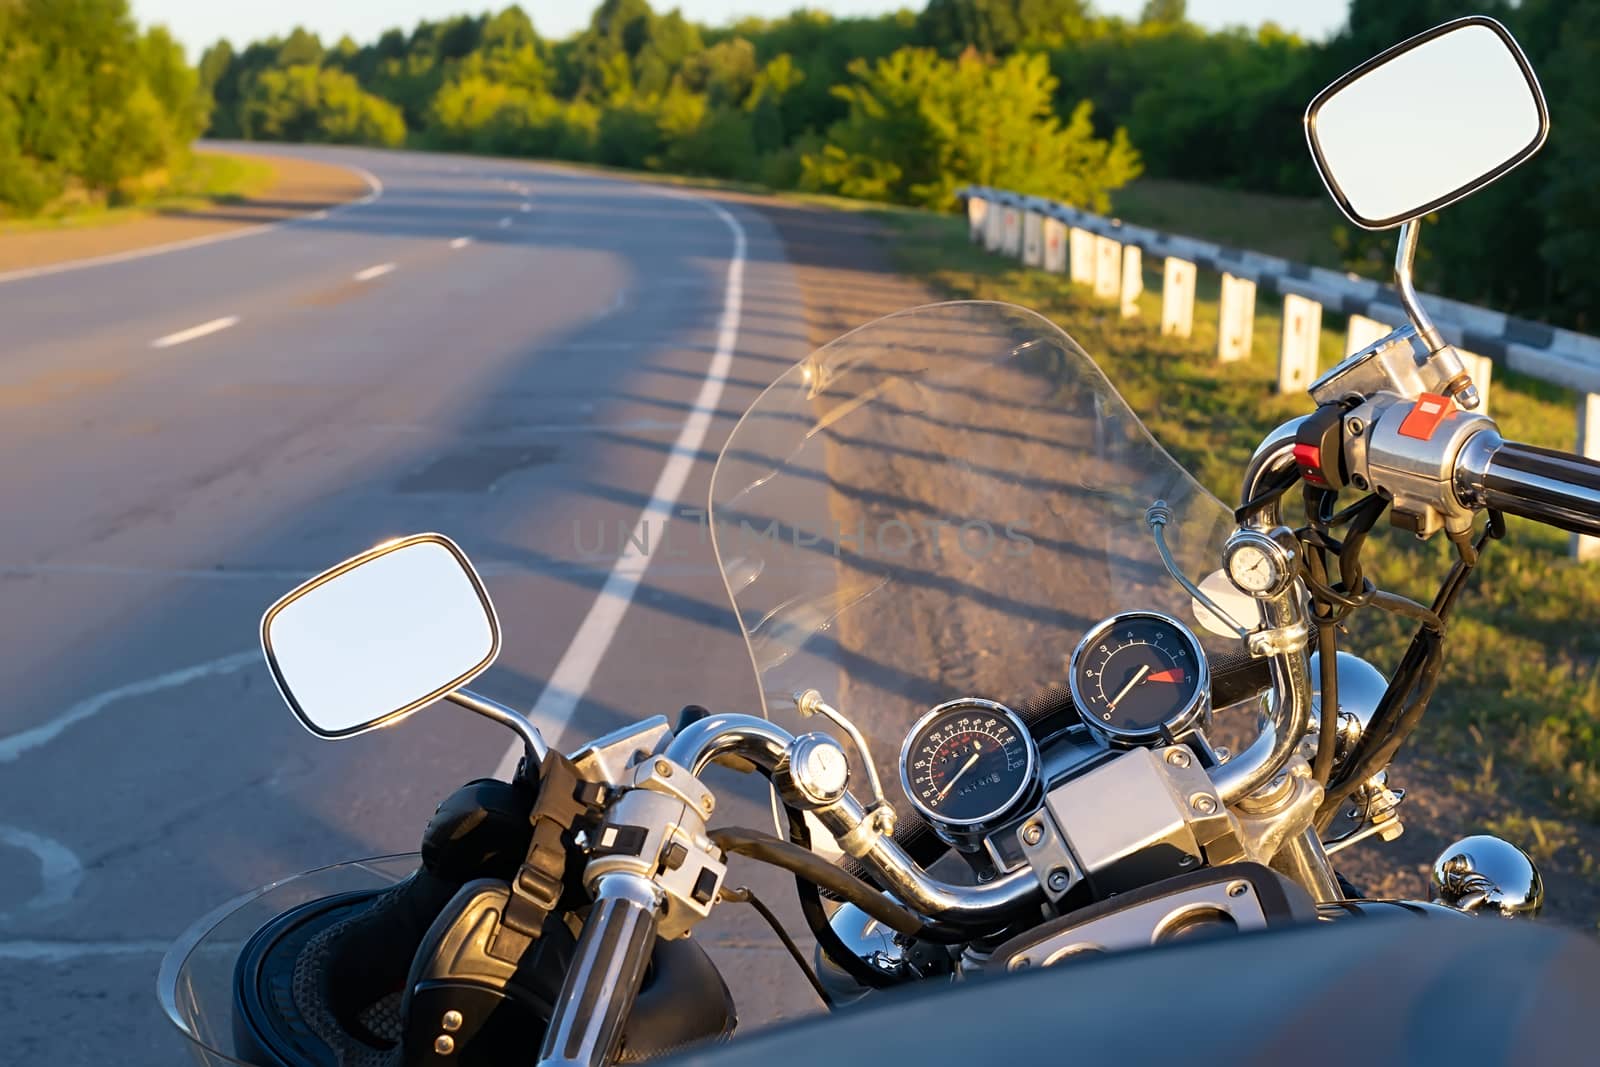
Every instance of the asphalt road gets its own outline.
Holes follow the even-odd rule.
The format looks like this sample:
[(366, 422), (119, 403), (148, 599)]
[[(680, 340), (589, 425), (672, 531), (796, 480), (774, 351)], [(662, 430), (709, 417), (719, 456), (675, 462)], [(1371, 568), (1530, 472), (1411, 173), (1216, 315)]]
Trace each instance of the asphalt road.
[[(751, 398), (807, 349), (800, 297), (780, 240), (757, 211), (623, 180), (486, 160), (417, 154), (305, 149), (371, 172), (374, 195), (325, 216), (181, 250), (0, 283), (0, 720), (0, 1017), (8, 1021), (0, 1061), (57, 1065), (179, 1063), (185, 1054), (155, 1008), (154, 975), (167, 942), (218, 902), (289, 873), (351, 858), (412, 849), (436, 801), (461, 781), (494, 772), (511, 735), (456, 708), (435, 708), (385, 732), (331, 745), (312, 738), (289, 717), (258, 658), (256, 625), (265, 606), (299, 580), (384, 538), (430, 528), (452, 535), (482, 567), (506, 634), (500, 664), (474, 686), (504, 701), (540, 708), (548, 735), (566, 747), (638, 716), (674, 712), (685, 702), (750, 711), (755, 687), (708, 550), (691, 537), (648, 567), (620, 535), (646, 508), (702, 507), (715, 450)], [(709, 931), (751, 1021), (805, 1008), (775, 944), (739, 919)], [(760, 813), (746, 798), (723, 808), (725, 822)]]

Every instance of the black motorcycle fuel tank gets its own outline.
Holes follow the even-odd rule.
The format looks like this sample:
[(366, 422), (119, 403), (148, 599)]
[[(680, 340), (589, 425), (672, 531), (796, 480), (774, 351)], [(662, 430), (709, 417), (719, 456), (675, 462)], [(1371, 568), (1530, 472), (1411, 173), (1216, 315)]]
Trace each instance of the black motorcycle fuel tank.
[(1355, 1064), (1572, 1064), (1597, 1062), (1592, 1016), (1600, 1004), (1600, 945), (1559, 929), (1493, 919), (1433, 920), (1410, 918), (1309, 924), (1303, 928), (1176, 945), (967, 982), (931, 993), (914, 986), (873, 996), (859, 1008), (816, 1021), (772, 1029), (726, 1046), (696, 1051), (668, 1062), (680, 1065), (813, 1067), (819, 1059), (851, 1063), (981, 1064), (1181, 1064), (1185, 1067), (1350, 1067)]

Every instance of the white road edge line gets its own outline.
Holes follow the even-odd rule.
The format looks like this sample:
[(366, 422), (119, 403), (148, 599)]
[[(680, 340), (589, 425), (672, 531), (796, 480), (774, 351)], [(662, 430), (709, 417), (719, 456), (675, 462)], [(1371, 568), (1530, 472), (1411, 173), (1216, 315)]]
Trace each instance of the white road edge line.
[(185, 343), (229, 328), (241, 321), (238, 315), (217, 318), (184, 330), (169, 334), (152, 341), (150, 346), (157, 349), (166, 348)]
[(369, 186), (369, 193), (357, 200), (305, 216), (192, 238), (155, 246), (0, 273), (0, 284), (144, 258), (263, 234), (310, 221), (320, 221), (338, 213), (372, 203), (383, 195), (384, 187), (380, 179), (368, 170), (354, 165), (340, 163), (336, 165), (356, 173)]
[(169, 942), (150, 940), (73, 942), (69, 941), (20, 940), (16, 941), (0, 941), (0, 960), (46, 964), (66, 963), (86, 958), (137, 955), (161, 955), (171, 947)]
[[(650, 191), (700, 204), (718, 217), (733, 235), (733, 252), (728, 264), (716, 348), (697, 396), (655, 484), (652, 495), (632, 528), (653, 521), (669, 521), (720, 401), (730, 371), (740, 324), (748, 235), (735, 217), (718, 203), (678, 191), (647, 187)], [(659, 539), (642, 552), (618, 558), (599, 593), (529, 713), (553, 749), (565, 751), (564, 734), (580, 699), (585, 693), (618, 630), (658, 545)], [(495, 776), (509, 780), (523, 751), (520, 741), (511, 744), (501, 761)]]
[(264, 663), (260, 649), (251, 649), (200, 664), (129, 683), (102, 692), (78, 702), (59, 715), (37, 726), (0, 739), (0, 763), (13, 762), (26, 752), (47, 744), (73, 725), (98, 714), (119, 701), (179, 687), (208, 676), (227, 673), (249, 666)]
[(472, 238), (465, 236), (454, 238), (450, 243), (450, 248), (455, 249), (463, 248), (472, 243)]
[(386, 262), (366, 268), (355, 273), (352, 278), (357, 281), (368, 281), (390, 273), (396, 269), (396, 264), (392, 262)]

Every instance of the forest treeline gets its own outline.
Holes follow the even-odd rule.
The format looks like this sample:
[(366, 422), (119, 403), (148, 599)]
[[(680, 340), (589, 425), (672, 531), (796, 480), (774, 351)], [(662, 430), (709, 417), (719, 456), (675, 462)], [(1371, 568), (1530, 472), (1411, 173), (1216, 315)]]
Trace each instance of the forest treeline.
[[(558, 41), (544, 36), (519, 6), (392, 29), (373, 41), (325, 41), (302, 29), (263, 42), (213, 44), (190, 72), (160, 29), (140, 33), (128, 19), (125, 0), (0, 0), (0, 203), (23, 211), (74, 183), (107, 191), (183, 146), (199, 120), (214, 137), (421, 147), (582, 161), (747, 181), (948, 210), (960, 186), (975, 181), (1107, 210), (1116, 190), (1141, 173), (1269, 193), (1319, 195), (1300, 124), (1305, 102), (1333, 77), (1395, 41), (1460, 13), (1458, 0), (1352, 0), (1347, 26), (1327, 41), (1308, 41), (1273, 25), (1210, 32), (1188, 21), (1183, 0), (1148, 0), (1137, 19), (1103, 15), (1086, 0), (928, 0), (926, 7), (875, 17), (837, 18), (815, 11), (706, 27), (643, 0), (602, 0), (584, 30)], [(1450, 210), (1424, 241), (1424, 282), (1455, 296), (1587, 329), (1600, 329), (1586, 288), (1600, 225), (1600, 0), (1480, 0), (1474, 6), (1507, 22), (1527, 49), (1552, 101), (1555, 126), (1545, 153), (1491, 190)], [(1381, 273), (1390, 242), (1344, 226), (1333, 235), (1351, 267)], [(1394, 145), (1395, 165), (1428, 165)]]

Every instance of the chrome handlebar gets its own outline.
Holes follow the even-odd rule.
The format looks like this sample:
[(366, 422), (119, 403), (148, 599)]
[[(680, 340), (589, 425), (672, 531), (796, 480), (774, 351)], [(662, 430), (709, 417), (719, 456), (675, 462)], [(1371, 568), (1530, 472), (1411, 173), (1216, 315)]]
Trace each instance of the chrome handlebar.
[(789, 732), (764, 719), (743, 715), (714, 715), (690, 725), (670, 742), (663, 755), (697, 775), (720, 756), (734, 756), (754, 764), (772, 783), (788, 806), (813, 813), (846, 852), (871, 870), (897, 899), (927, 918), (954, 924), (991, 927), (1012, 910), (1044, 898), (1033, 872), (1025, 867), (978, 887), (946, 883), (924, 872), (893, 838), (881, 832), (878, 822), (848, 790), (830, 803), (819, 803), (789, 784), (782, 773), (795, 739)]
[[(1212, 780), (1224, 804), (1231, 804), (1268, 784), (1287, 764), (1310, 728), (1312, 684), (1306, 648), (1302, 645), (1270, 656), (1271, 702), (1267, 726), (1251, 745), (1211, 772)], [(1245, 504), (1256, 499), (1269, 479), (1295, 464), (1293, 449), (1302, 417), (1280, 425), (1259, 446), (1248, 465), (1240, 497)], [(1294, 583), (1281, 595), (1261, 601), (1262, 614), (1268, 629), (1288, 628), (1305, 623), (1304, 595), (1299, 583)], [(1246, 518), (1246, 526), (1267, 530), (1283, 525), (1278, 497)]]

